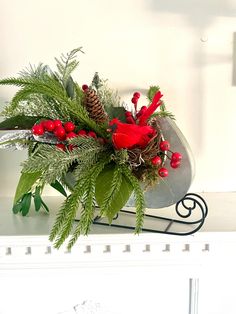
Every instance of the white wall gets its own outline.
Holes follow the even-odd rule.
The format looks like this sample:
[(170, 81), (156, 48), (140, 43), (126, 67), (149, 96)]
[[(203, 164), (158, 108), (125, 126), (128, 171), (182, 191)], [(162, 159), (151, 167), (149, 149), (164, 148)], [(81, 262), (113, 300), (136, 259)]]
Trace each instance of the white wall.
[[(164, 99), (169, 108), (175, 115), (179, 126), (189, 142), (196, 158), (196, 177), (191, 189), (195, 191), (236, 191), (236, 165), (235, 161), (236, 147), (234, 137), (236, 129), (235, 123), (236, 105), (236, 86), (233, 86), (233, 34), (236, 30), (236, 2), (232, 0), (209, 0), (205, 1), (189, 0), (176, 1), (166, 0), (121, 0), (117, 1), (105, 0), (71, 0), (65, 1), (57, 0), (30, 0), (0, 0), (0, 36), (1, 40), (0, 59), (0, 77), (13, 76), (29, 63), (36, 64), (40, 61), (54, 66), (54, 57), (82, 45), (86, 54), (81, 56), (81, 64), (74, 77), (81, 83), (90, 82), (94, 72), (98, 71), (105, 78), (109, 78), (111, 86), (118, 89), (123, 98), (129, 100), (134, 90), (145, 91), (151, 84), (159, 84), (164, 94)], [(0, 168), (1, 174), (0, 195), (13, 194), (20, 170), (19, 161), (24, 159), (26, 154), (4, 152), (0, 151)], [(9, 87), (0, 87), (0, 100), (8, 101), (16, 89)]]

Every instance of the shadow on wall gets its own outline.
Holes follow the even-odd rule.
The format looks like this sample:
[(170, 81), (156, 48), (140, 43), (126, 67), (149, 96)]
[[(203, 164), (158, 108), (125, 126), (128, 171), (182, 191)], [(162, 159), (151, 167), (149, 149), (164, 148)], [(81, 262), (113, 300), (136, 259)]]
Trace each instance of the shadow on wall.
[[(191, 104), (192, 109), (188, 117), (191, 122), (193, 128), (198, 131), (193, 133), (194, 139), (196, 144), (200, 149), (204, 136), (203, 131), (204, 107), (203, 109), (204, 99), (204, 82), (203, 71), (204, 67), (208, 61), (206, 63), (206, 57), (203, 50), (199, 45), (208, 41), (208, 38), (204, 35), (206, 31), (214, 22), (217, 17), (236, 17), (236, 3), (232, 0), (208, 0), (204, 1), (194, 0), (180, 0), (176, 1), (170, 0), (150, 0), (146, 2), (147, 9), (152, 10), (151, 12), (176, 14), (182, 16), (189, 28), (193, 30), (194, 36), (200, 40), (195, 41), (195, 47), (193, 47), (194, 54), (192, 56), (192, 64), (195, 70), (195, 77), (190, 77), (193, 82), (192, 87), (192, 93), (197, 96)], [(232, 86), (236, 85), (236, 60), (234, 61), (236, 53), (236, 43), (232, 47), (235, 51), (229, 55), (215, 54), (210, 56), (210, 64), (232, 63)], [(236, 41), (236, 36), (234, 32), (232, 35), (232, 40)]]

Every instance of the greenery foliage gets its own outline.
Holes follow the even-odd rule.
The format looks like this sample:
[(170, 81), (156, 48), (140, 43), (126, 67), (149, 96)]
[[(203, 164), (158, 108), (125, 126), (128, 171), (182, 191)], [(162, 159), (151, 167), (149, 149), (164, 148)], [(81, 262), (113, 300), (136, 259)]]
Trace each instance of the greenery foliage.
[[(50, 211), (42, 198), (43, 189), (46, 184), (50, 185), (63, 195), (65, 199), (58, 213), (49, 238), (53, 241), (56, 248), (60, 247), (69, 236), (68, 248), (72, 247), (80, 235), (87, 235), (93, 222), (95, 206), (100, 206), (100, 217), (107, 217), (109, 224), (127, 202), (133, 192), (136, 204), (136, 233), (140, 232), (143, 225), (145, 209), (144, 195), (140, 183), (140, 178), (145, 178), (145, 169), (149, 169), (148, 175), (156, 180), (155, 169), (151, 165), (150, 160), (158, 151), (152, 147), (148, 150), (127, 148), (118, 149), (114, 143), (109, 123), (113, 119), (118, 119), (125, 124), (127, 117), (127, 110), (122, 106), (117, 92), (109, 88), (106, 80), (101, 79), (96, 71), (89, 88), (95, 91), (109, 118), (105, 123), (97, 123), (89, 117), (86, 107), (86, 90), (81, 88), (72, 78), (72, 74), (78, 65), (77, 54), (83, 52), (81, 47), (61, 56), (56, 59), (57, 71), (52, 71), (48, 66), (41, 63), (36, 67), (30, 66), (19, 73), (19, 77), (13, 77), (0, 80), (0, 85), (13, 85), (19, 88), (10, 102), (1, 113), (5, 120), (0, 123), (0, 130), (10, 130), (16, 133), (20, 130), (28, 130), (27, 137), (23, 138), (18, 136), (9, 137), (8, 144), (13, 146), (15, 142), (21, 142), (28, 147), (28, 158), (22, 165), (22, 171), (15, 195), (13, 209), (14, 214), (20, 213), (24, 216), (28, 214), (33, 200), (34, 206), (37, 213), (41, 208)], [(46, 130), (43, 136), (34, 133), (32, 127), (36, 125), (42, 125), (46, 120), (61, 120), (62, 124), (69, 122), (75, 126), (74, 135), (63, 140)], [(159, 116), (171, 116), (162, 102), (160, 111), (151, 116), (152, 120)], [(151, 86), (147, 94), (150, 104), (154, 96), (159, 90), (159, 86)], [(75, 226), (75, 218), (79, 210), (81, 219)], [(86, 136), (78, 135), (82, 131), (86, 132)], [(137, 175), (138, 169), (142, 172), (142, 176)], [(73, 183), (68, 179), (71, 174), (73, 178)], [(154, 129), (155, 133), (160, 134), (159, 129)], [(0, 141), (0, 145), (6, 145), (6, 142)], [(99, 106), (98, 102), (94, 103), (94, 107)], [(158, 140), (153, 142), (157, 146)], [(70, 191), (67, 195), (66, 187)]]

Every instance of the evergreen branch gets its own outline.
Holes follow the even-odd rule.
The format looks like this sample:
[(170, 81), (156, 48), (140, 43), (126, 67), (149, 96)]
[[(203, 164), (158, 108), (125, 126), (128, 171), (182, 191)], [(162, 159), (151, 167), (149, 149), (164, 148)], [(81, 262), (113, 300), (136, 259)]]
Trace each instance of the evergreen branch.
[(57, 63), (57, 67), (63, 83), (64, 85), (65, 86), (71, 74), (75, 69), (78, 65), (79, 63), (80, 62), (75, 59), (78, 52), (82, 52), (83, 54), (82, 47), (79, 47), (66, 54), (66, 57), (63, 53), (60, 58), (61, 59), (55, 58), (55, 59)]
[[(81, 197), (84, 192), (83, 188), (81, 188), (81, 186), (83, 187), (83, 181), (78, 181), (76, 185), (75, 186), (74, 190), (71, 194), (63, 203), (60, 210), (57, 215), (56, 220), (54, 224), (50, 233), (49, 240), (52, 241), (57, 237), (55, 244), (57, 248), (61, 245), (68, 236), (70, 231), (72, 228), (73, 223), (79, 204), (80, 197)], [(58, 236), (61, 234), (61, 237)]]
[(99, 135), (103, 137), (107, 135), (106, 134), (105, 127), (97, 125), (95, 121), (89, 118), (88, 114), (85, 108), (81, 105), (76, 102), (76, 100), (69, 98), (63, 85), (57, 80), (55, 78), (45, 74), (43, 80), (35, 77), (27, 78), (21, 78), (17, 79), (13, 78), (0, 81), (0, 84), (9, 84), (23, 87), (23, 89), (17, 93), (17, 94), (11, 105), (11, 109), (14, 110), (18, 105), (20, 101), (27, 101), (30, 95), (37, 94), (41, 94), (45, 97), (49, 97), (49, 99), (54, 99), (54, 108), (59, 115), (69, 117), (69, 119), (73, 121), (77, 121), (81, 122), (86, 125), (92, 130), (93, 130)]
[(93, 214), (95, 194), (95, 185), (96, 179), (99, 174), (102, 170), (107, 162), (106, 160), (102, 160), (101, 162), (96, 164), (85, 173), (83, 177), (78, 180), (76, 185), (70, 196), (66, 199), (57, 216), (56, 221), (52, 229), (49, 239), (52, 241), (56, 238), (55, 244), (54, 244), (56, 248), (59, 248), (69, 235), (71, 231), (77, 210), (80, 203), (84, 203), (84, 209), (81, 216), (81, 219), (76, 229), (70, 242), (70, 249), (77, 239), (81, 232), (87, 233), (93, 220)]
[(41, 144), (38, 150), (32, 155), (23, 164), (23, 172), (32, 173), (32, 172), (43, 171), (42, 181), (46, 183), (52, 183), (64, 176), (68, 171), (72, 164), (76, 162), (79, 166), (86, 165), (89, 167), (97, 162), (98, 156), (104, 148), (98, 142), (93, 139), (89, 138), (81, 138), (79, 146), (71, 151), (68, 150), (66, 151), (61, 150), (52, 145)]
[(34, 66), (30, 64), (28, 68), (26, 68), (23, 70), (19, 72), (20, 77), (25, 78), (29, 78), (34, 77), (39, 78), (43, 78), (44, 75), (50, 73), (51, 71), (49, 67), (49, 66), (42, 64), (44, 63), (39, 63), (38, 66)]
[(108, 190), (104, 196), (104, 197), (103, 201), (100, 207), (100, 212), (101, 216), (105, 215), (106, 217), (106, 213), (110, 210), (112, 202), (116, 196), (120, 189), (122, 182), (122, 174), (119, 166), (116, 166), (114, 172), (113, 177), (111, 183), (110, 189)]
[(106, 159), (102, 160), (98, 163), (91, 169), (90, 170), (90, 175), (87, 180), (88, 181), (84, 183), (85, 193), (82, 200), (84, 207), (84, 208), (81, 214), (80, 220), (68, 244), (68, 249), (71, 249), (81, 234), (86, 235), (87, 235), (90, 229), (90, 227), (93, 221), (93, 217), (95, 204), (95, 188), (96, 180), (98, 176), (104, 168), (107, 163), (109, 163), (110, 159)]
[(124, 165), (122, 165), (122, 171), (123, 173), (130, 182), (133, 188), (135, 197), (136, 215), (136, 224), (135, 233), (137, 234), (141, 232), (144, 220), (145, 208), (145, 204), (144, 195), (141, 187), (140, 186), (138, 179), (134, 176), (128, 166)]

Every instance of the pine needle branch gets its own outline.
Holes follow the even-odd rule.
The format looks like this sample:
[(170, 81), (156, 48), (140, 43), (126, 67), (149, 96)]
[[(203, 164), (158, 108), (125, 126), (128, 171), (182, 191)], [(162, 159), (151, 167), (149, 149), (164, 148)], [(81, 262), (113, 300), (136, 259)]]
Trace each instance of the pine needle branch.
[(98, 163), (89, 171), (91, 171), (90, 178), (89, 176), (87, 182), (84, 183), (85, 190), (86, 192), (82, 200), (82, 201), (84, 208), (81, 214), (80, 220), (68, 244), (68, 249), (69, 249), (74, 245), (78, 238), (81, 234), (86, 235), (87, 235), (90, 229), (90, 227), (93, 221), (94, 210), (95, 204), (95, 188), (96, 180), (98, 176), (104, 168), (107, 163), (111, 160), (108, 158), (102, 160)]
[(138, 179), (134, 176), (133, 175), (129, 167), (125, 165), (122, 165), (122, 171), (123, 173), (130, 182), (133, 188), (134, 192), (135, 199), (136, 213), (136, 224), (135, 233), (138, 234), (141, 232), (144, 220), (145, 210), (145, 203), (143, 191), (139, 183)]
[(50, 233), (49, 240), (52, 241), (57, 237), (57, 239), (55, 243), (55, 247), (59, 248), (62, 243), (63, 243), (68, 236), (70, 231), (71, 231), (73, 223), (79, 204), (80, 198), (82, 195), (84, 191), (82, 187), (84, 182), (82, 179), (81, 181), (77, 182), (73, 192), (71, 194), (64, 202), (62, 205), (60, 210), (57, 215), (56, 220), (54, 224)]

